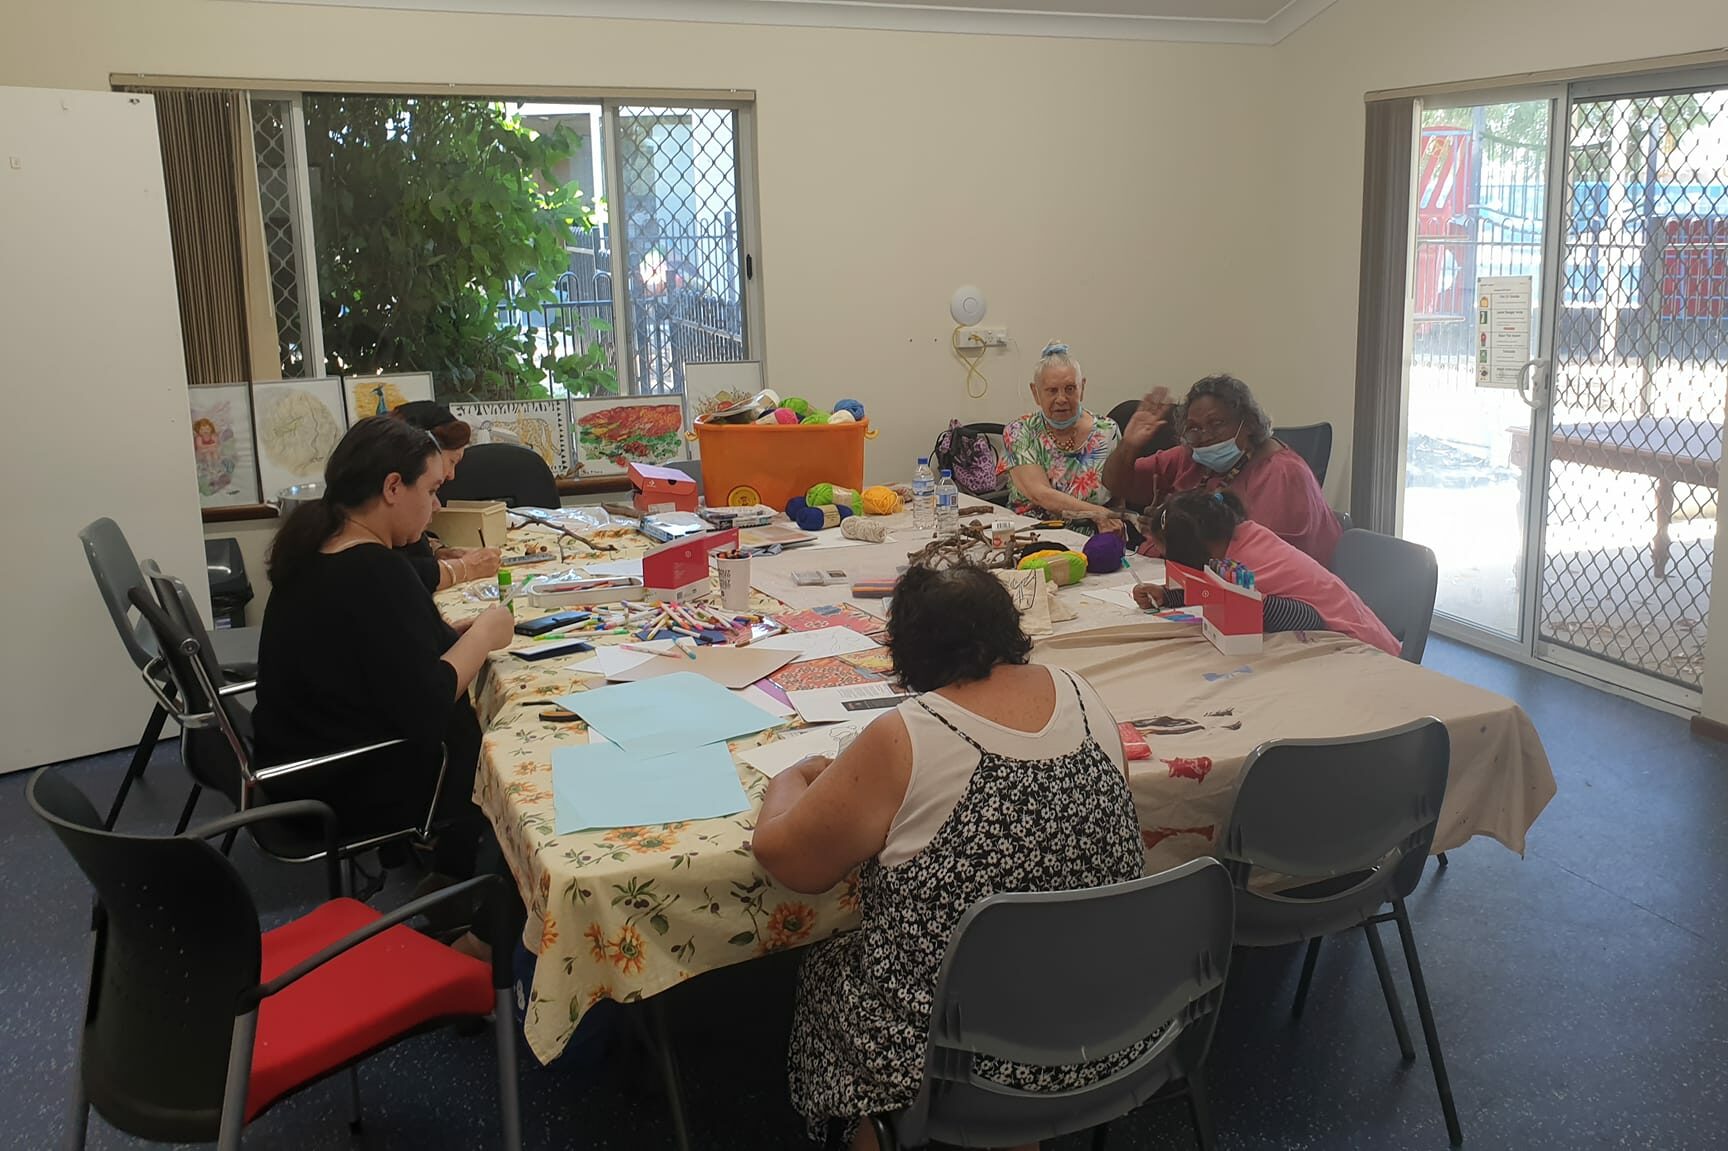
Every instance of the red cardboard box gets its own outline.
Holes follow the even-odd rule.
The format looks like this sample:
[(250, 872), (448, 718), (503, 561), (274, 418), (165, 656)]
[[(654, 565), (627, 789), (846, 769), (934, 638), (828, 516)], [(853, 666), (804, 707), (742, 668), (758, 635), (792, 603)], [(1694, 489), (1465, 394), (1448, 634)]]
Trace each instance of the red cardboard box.
[(628, 477), (632, 488), (633, 505), (638, 511), (647, 512), (673, 511), (696, 512), (698, 507), (698, 489), (694, 479), (683, 472), (673, 468), (631, 462), (628, 466)]
[(1166, 561), (1167, 570), (1184, 590), (1184, 608), (1202, 616), (1202, 631), (1220, 652), (1231, 655), (1253, 654), (1262, 651), (1264, 625), (1263, 598), (1260, 592), (1228, 581), (1211, 569), (1197, 570)]
[(733, 529), (669, 542), (645, 554), (643, 558), (643, 580), (649, 599), (678, 603), (701, 598), (710, 593), (710, 556), (713, 551), (737, 550), (739, 533)]

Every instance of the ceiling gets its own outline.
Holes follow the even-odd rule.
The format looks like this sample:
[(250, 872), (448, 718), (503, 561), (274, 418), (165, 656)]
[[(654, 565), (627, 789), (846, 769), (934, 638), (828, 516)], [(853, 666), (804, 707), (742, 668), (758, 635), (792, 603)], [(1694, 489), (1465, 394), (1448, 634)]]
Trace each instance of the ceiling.
[(1025, 36), (1275, 44), (1332, 4), (1335, 0), (250, 0), (264, 2), (436, 11), (487, 12), (742, 24), (901, 30)]

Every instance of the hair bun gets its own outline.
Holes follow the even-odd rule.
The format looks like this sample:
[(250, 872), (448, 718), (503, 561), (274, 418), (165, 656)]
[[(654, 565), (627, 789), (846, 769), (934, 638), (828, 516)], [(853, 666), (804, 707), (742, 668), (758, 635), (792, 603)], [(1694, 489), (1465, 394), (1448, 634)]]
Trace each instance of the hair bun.
[(1047, 358), (1052, 356), (1069, 354), (1070, 347), (1068, 343), (1058, 340), (1053, 340), (1046, 343), (1040, 354), (1040, 358)]

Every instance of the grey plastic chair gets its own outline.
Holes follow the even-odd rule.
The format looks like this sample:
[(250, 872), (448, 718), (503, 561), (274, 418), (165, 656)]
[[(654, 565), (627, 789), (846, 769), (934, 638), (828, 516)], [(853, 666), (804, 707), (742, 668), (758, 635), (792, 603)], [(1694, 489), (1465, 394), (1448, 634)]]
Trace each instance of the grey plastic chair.
[[(98, 589), (129, 657), (141, 673), (158, 653), (152, 632), (142, 620), (132, 619), (131, 590), (145, 586), (145, 578), (131, 546), (115, 521), (105, 516), (89, 523), (78, 533)], [(221, 629), (207, 647), (220, 667), (222, 680), (230, 682), (250, 680), (256, 677), (260, 628)], [(130, 789), (147, 767), (169, 713), (159, 701), (153, 709), (104, 821), (104, 829), (114, 828)]]
[[(181, 580), (159, 572), (151, 563), (149, 575), (158, 599), (143, 587), (134, 589), (131, 598), (163, 652), (145, 672), (147, 683), (166, 678), (176, 690), (159, 698), (183, 729), (180, 754), (194, 785), (175, 831), (178, 835), (188, 826), (202, 788), (219, 792), (240, 812), (270, 804), (270, 782), (340, 764), (343, 771), (391, 772), (395, 757), (416, 752), (401, 739), (391, 739), (286, 764), (259, 766), (253, 761), (250, 714), (237, 698), (255, 687), (252, 683), (218, 686), (194, 602)], [(264, 852), (285, 862), (312, 862), (326, 857), (322, 837), (301, 821), (249, 824), (251, 837)], [(337, 855), (346, 861), (390, 843), (431, 837), (446, 766), (442, 763), (422, 822), (416, 826), (345, 830)]]
[(1411, 663), (1421, 663), (1431, 627), (1438, 582), (1438, 568), (1434, 553), (1424, 545), (1363, 529), (1349, 529), (1342, 534), (1333, 556), (1332, 570), (1362, 599), (1401, 644), (1401, 658)]
[[(1244, 766), (1234, 806), (1219, 852), (1236, 885), (1236, 944), (1245, 947), (1271, 947), (1306, 941), (1308, 945), (1292, 1015), (1301, 1015), (1323, 937), (1359, 928), (1365, 933), (1403, 1059), (1413, 1062), (1415, 1055), (1378, 931), (1379, 923), (1396, 922), (1448, 1131), (1453, 1146), (1463, 1139), (1405, 901), (1421, 877), (1446, 792), (1450, 749), (1448, 730), (1437, 719), (1426, 718), (1393, 730), (1345, 739), (1272, 741), (1255, 749)], [(1249, 883), (1258, 870), (1302, 881), (1296, 886), (1273, 892), (1253, 890)]]
[[(913, 1104), (903, 1112), (871, 1118), (883, 1151), (937, 1142), (958, 1147), (999, 1148), (1098, 1127), (1093, 1146), (1103, 1147), (1104, 1126), (1160, 1093), (1186, 1092), (1201, 1151), (1215, 1143), (1202, 1072), (1223, 993), (1232, 943), (1233, 902), (1230, 878), (1217, 861), (1204, 858), (1143, 879), (1089, 890), (992, 895), (966, 910), (952, 935), (935, 990), (923, 1082)], [(1154, 1036), (1159, 1036), (1135, 1061), (1090, 1086), (1058, 1094), (1027, 1092), (980, 1077), (973, 1067), (980, 1056), (1052, 1066), (1107, 1056)], [(1050, 939), (1090, 939), (1084, 952), (1050, 946)], [(1061, 990), (1029, 995), (1030, 987)]]
[(1333, 427), (1328, 421), (1314, 424), (1273, 429), (1273, 436), (1299, 455), (1308, 463), (1318, 482), (1324, 484), (1328, 469), (1333, 440)]
[(543, 458), (531, 448), (507, 443), (475, 444), (467, 449), (454, 477), (439, 489), (440, 500), (501, 500), (511, 507), (558, 508), (561, 502), (557, 489), (556, 478)]

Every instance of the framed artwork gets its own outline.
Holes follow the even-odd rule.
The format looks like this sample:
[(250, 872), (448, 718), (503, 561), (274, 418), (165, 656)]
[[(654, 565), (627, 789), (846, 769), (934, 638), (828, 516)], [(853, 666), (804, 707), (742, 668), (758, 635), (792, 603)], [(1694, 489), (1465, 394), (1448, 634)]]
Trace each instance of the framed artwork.
[(192, 445), (201, 507), (220, 507), (261, 503), (253, 441), (252, 414), (247, 383), (192, 386), (189, 391)]
[(348, 422), (350, 426), (361, 418), (385, 413), (412, 401), (434, 399), (431, 373), (400, 373), (391, 374), (342, 377), (346, 394)]
[(565, 400), (533, 400), (453, 403), (449, 406), (454, 414), (474, 429), (473, 443), (506, 442), (517, 443), (535, 450), (547, 463), (555, 476), (571, 474), (574, 462), (571, 454), (569, 417)]
[(687, 423), (685, 397), (681, 395), (659, 396), (575, 398), (570, 399), (570, 439), (576, 460), (573, 474), (582, 477), (624, 474), (630, 462), (661, 464), (689, 458), (686, 439)]
[(257, 455), (263, 498), (271, 501), (285, 488), (296, 484), (322, 480), (326, 461), (347, 428), (342, 382), (338, 376), (253, 383), (252, 391)]

